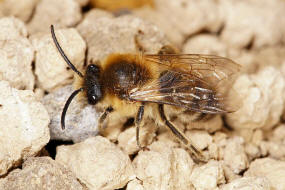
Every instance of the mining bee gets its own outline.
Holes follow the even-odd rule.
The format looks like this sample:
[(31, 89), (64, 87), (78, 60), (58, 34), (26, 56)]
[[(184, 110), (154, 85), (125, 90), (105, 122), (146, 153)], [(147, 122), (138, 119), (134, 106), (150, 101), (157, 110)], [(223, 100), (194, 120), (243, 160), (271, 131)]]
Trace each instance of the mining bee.
[(137, 145), (141, 148), (139, 137), (139, 131), (143, 117), (157, 118), (158, 122), (168, 127), (173, 133), (192, 153), (197, 160), (203, 160), (202, 154), (188, 138), (175, 126), (169, 120), (165, 113), (164, 105), (169, 105), (175, 108), (179, 108), (187, 110), (190, 112), (197, 112), (204, 116), (210, 114), (220, 114), (235, 111), (235, 109), (228, 97), (229, 92), (229, 88), (232, 84), (232, 77), (240, 70), (240, 66), (229, 59), (212, 55), (190, 54), (176, 54), (170, 46), (165, 46), (160, 50), (158, 54), (120, 54), (116, 53), (109, 55), (101, 64), (89, 64), (84, 74), (77, 70), (69, 60), (60, 46), (55, 35), (53, 26), (51, 26), (51, 34), (54, 42), (59, 52), (70, 68), (79, 76), (78, 89), (73, 92), (66, 102), (61, 115), (61, 125), (63, 130), (65, 127), (65, 117), (68, 107), (72, 100), (77, 94), (82, 93), (86, 96), (89, 104), (93, 105), (100, 104), (106, 109), (99, 120), (99, 124), (103, 122), (109, 113), (117, 111), (119, 116), (135, 117), (136, 135)]

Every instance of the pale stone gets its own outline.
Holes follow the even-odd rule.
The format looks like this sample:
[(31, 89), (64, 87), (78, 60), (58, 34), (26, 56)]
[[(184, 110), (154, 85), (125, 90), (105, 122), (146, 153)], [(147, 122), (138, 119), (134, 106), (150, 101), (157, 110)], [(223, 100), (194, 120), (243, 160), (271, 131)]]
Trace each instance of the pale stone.
[[(58, 51), (53, 41), (50, 33), (46, 34), (33, 35), (32, 39), (32, 43), (36, 51), (35, 72), (37, 76), (38, 82), (38, 86), (48, 91), (51, 91), (66, 84), (71, 82), (71, 78), (75, 73), (71, 70)], [(79, 71), (82, 69), (85, 56), (86, 46), (85, 42), (75, 29), (72, 28), (70, 29), (55, 30), (56, 36), (60, 45), (69, 59)]]
[(231, 182), (230, 183), (225, 185), (221, 187), (221, 190), (271, 190), (269, 183), (269, 182), (266, 178), (260, 177), (241, 177), (243, 178), (236, 179)]
[[(139, 150), (139, 148), (137, 144), (136, 135), (136, 127), (134, 126), (132, 126), (121, 133), (119, 134), (118, 139), (118, 146), (128, 154), (133, 154)], [(139, 137), (140, 143), (142, 147), (146, 147), (148, 145), (154, 140), (156, 128), (157, 128), (155, 123), (152, 122), (154, 121), (148, 121), (148, 122), (141, 126), (140, 129)]]
[(207, 34), (199, 34), (201, 35), (196, 35), (191, 38), (187, 40), (183, 47), (183, 51), (184, 53), (199, 54), (207, 54), (223, 56), (227, 56), (228, 54), (228, 48), (226, 44), (221, 41), (218, 37), (218, 36)]
[(32, 16), (33, 10), (38, 2), (38, 0), (20, 0), (22, 1), (14, 0), (4, 0), (0, 1), (0, 17), (3, 16), (15, 16), (15, 17), (20, 19), (25, 22), (27, 22), (30, 18)]
[(178, 148), (173, 148), (169, 147), (167, 143), (161, 142), (155, 142), (148, 147), (151, 151), (140, 151), (136, 157), (133, 162), (136, 172), (137, 178), (142, 181), (142, 185), (144, 189), (160, 189), (169, 190), (174, 189), (186, 190), (193, 189), (191, 184), (190, 177), (194, 163), (190, 156), (184, 149)]
[(48, 130), (49, 117), (47, 112), (43, 105), (39, 102), (37, 102), (35, 97), (32, 91), (28, 90), (18, 90), (13, 88), (9, 86), (9, 83), (5, 81), (0, 81), (0, 125), (1, 123), (0, 132), (1, 139), (0, 148), (0, 175), (6, 174), (7, 171), (12, 167), (18, 166), (21, 162), (21, 160), (24, 160), (29, 157), (35, 155), (48, 143), (49, 139), (49, 128)]
[(209, 162), (201, 166), (194, 168), (190, 178), (192, 183), (197, 190), (209, 189), (210, 190), (215, 189), (220, 185), (225, 183), (224, 173), (223, 170), (222, 165), (220, 162), (212, 160), (209, 161)]
[(262, 159), (257, 159), (251, 163), (249, 168), (244, 175), (244, 176), (259, 177), (264, 177), (268, 179), (270, 183), (270, 189), (280, 190), (284, 190), (285, 188), (285, 161), (279, 161), (274, 159), (268, 158), (260, 158)]
[(139, 180), (135, 179), (135, 180), (130, 181), (127, 186), (126, 190), (144, 190), (143, 186)]
[(190, 139), (191, 139), (192, 142), (195, 143), (196, 147), (200, 150), (202, 150), (208, 148), (211, 143), (213, 142), (212, 138), (206, 131), (192, 130), (186, 132), (186, 136)]
[(61, 163), (74, 172), (77, 177), (83, 183), (90, 189), (116, 189), (124, 187), (129, 181), (135, 178), (134, 170), (129, 157), (107, 139), (100, 136), (96, 136), (88, 139), (80, 143), (75, 144), (70, 146), (60, 146), (57, 148), (56, 161)]
[(261, 156), (261, 152), (258, 146), (252, 143), (249, 143), (245, 144), (245, 151), (249, 158), (249, 160), (252, 160)]
[(285, 1), (274, 0), (270, 1), (264, 0), (254, 1), (256, 0), (244, 1), (226, 0), (222, 0), (220, 8), (221, 13), (225, 21), (225, 26), (222, 32), (222, 39), (232, 47), (237, 47), (242, 48), (247, 46), (251, 43), (254, 48), (257, 48), (265, 46), (274, 45), (281, 43), (285, 30), (285, 19), (284, 15), (285, 7)]
[(283, 111), (284, 105), (284, 96), (285, 84), (284, 79), (280, 72), (276, 69), (272, 67), (264, 67), (262, 70), (255, 74), (249, 75), (245, 74), (240, 76), (236, 81), (233, 87), (239, 94), (241, 98), (242, 102), (240, 104), (241, 106), (236, 112), (226, 115), (226, 120), (229, 125), (234, 128), (239, 130), (243, 129), (252, 130), (258, 128), (266, 129), (270, 129), (279, 122), (281, 116)]
[[(27, 33), (24, 24), (20, 20), (13, 18), (2, 18), (0, 21), (0, 26), (1, 30), (0, 35), (0, 80), (4, 80), (9, 81), (12, 87), (19, 89), (26, 89), (33, 90), (35, 82), (35, 78), (32, 71), (32, 62), (34, 58), (34, 49), (30, 42), (26, 37)], [(11, 36), (6, 35), (11, 33)]]
[(202, 30), (208, 30), (214, 32), (218, 31), (222, 24), (222, 18), (220, 15), (218, 3), (215, 1), (201, 0), (203, 1), (187, 0), (178, 0), (174, 1), (170, 0), (155, 0), (154, 2), (156, 9), (154, 10), (145, 7), (139, 10), (134, 13), (145, 19), (155, 23), (156, 25), (164, 31), (170, 41), (176, 45), (180, 46), (185, 38), (190, 35), (198, 32)]
[(12, 40), (17, 39), (21, 37), (27, 37), (28, 35), (27, 29), (24, 23), (20, 20), (16, 18), (12, 17), (4, 17), (0, 19), (0, 24), (1, 28), (0, 33), (0, 40)]
[(245, 152), (244, 146), (244, 142), (242, 138), (240, 137), (236, 137), (228, 139), (224, 152), (224, 162), (228, 167), (232, 169), (235, 174), (237, 174), (243, 171), (247, 168), (249, 163), (248, 160), (247, 156)]
[(58, 190), (56, 189), (65, 190), (86, 190), (88, 189), (80, 184), (80, 183), (73, 173), (60, 164), (53, 160), (49, 157), (36, 157), (32, 158), (28, 158), (24, 163), (21, 170), (19, 169), (14, 170), (0, 182), (0, 189), (11, 190), (39, 190), (37, 189), (46, 190), (51, 189)]
[[(167, 44), (164, 34), (155, 26), (139, 18), (129, 15), (113, 18), (108, 14), (98, 10), (94, 10), (84, 18), (82, 22), (77, 26), (77, 28), (82, 36), (86, 40), (88, 48), (88, 64), (91, 62), (102, 61), (102, 59), (112, 53), (139, 53), (139, 49), (142, 48), (148, 53), (157, 53), (163, 45)], [(96, 15), (100, 15), (97, 18)]]
[(41, 0), (37, 5), (35, 9), (34, 14), (31, 20), (28, 24), (28, 29), (30, 33), (35, 34), (33, 33), (44, 32), (49, 32), (51, 24), (55, 24), (56, 29), (57, 28), (62, 28), (75, 26), (81, 19), (82, 15), (81, 14), (81, 8), (79, 3), (78, 0)]
[(99, 131), (98, 126), (98, 122), (100, 115), (93, 105), (88, 105), (86, 99), (79, 99), (75, 98), (70, 105), (66, 114), (65, 119), (65, 127), (64, 131), (61, 127), (61, 114), (65, 103), (70, 95), (74, 90), (70, 84), (53, 92), (47, 95), (43, 98), (42, 102), (45, 106), (51, 118), (51, 121), (49, 125), (50, 133), (52, 140), (60, 140), (67, 141), (80, 142), (90, 137), (97, 135)]

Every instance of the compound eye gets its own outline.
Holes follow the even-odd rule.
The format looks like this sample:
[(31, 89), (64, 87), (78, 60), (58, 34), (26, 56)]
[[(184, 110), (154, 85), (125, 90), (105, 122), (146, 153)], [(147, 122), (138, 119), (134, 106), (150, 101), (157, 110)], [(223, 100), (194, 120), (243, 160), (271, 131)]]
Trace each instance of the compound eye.
[(94, 105), (97, 103), (97, 99), (95, 95), (92, 95), (88, 96), (88, 102), (89, 104)]

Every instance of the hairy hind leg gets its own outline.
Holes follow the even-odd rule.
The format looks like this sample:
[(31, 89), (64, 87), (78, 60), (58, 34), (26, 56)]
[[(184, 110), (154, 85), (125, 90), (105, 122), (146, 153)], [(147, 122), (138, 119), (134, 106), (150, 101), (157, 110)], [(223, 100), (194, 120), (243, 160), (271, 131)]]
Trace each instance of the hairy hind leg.
[(188, 148), (195, 157), (197, 160), (205, 162), (205, 159), (201, 152), (197, 149), (191, 141), (191, 140), (186, 137), (183, 133), (169, 121), (168, 120), (165, 115), (164, 110), (163, 104), (159, 104), (159, 113), (162, 120), (165, 124), (179, 140)]

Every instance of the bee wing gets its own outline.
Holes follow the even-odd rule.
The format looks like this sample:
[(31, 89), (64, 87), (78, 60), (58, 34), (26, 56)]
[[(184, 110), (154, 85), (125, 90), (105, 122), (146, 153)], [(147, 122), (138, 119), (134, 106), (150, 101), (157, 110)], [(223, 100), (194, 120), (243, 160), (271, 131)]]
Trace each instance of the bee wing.
[(240, 70), (240, 66), (229, 59), (217, 56), (210, 55), (188, 54), (169, 54), (167, 55), (144, 55), (143, 58), (146, 64), (158, 64), (160, 75), (158, 79), (151, 79), (149, 83), (138, 88), (131, 90), (129, 96), (131, 100), (146, 102), (152, 102), (172, 105), (185, 108), (189, 110), (205, 113), (221, 113), (235, 111), (238, 107), (230, 102), (232, 102), (229, 98), (229, 89), (232, 85), (236, 73)]

